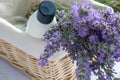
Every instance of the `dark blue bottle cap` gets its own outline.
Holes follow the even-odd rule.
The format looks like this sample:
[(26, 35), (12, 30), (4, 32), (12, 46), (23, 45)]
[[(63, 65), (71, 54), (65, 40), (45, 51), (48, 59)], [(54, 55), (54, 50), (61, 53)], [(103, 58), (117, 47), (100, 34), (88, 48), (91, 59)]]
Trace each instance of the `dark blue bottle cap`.
[(41, 3), (39, 6), (38, 13), (37, 12), (37, 17), (38, 21), (39, 21), (44, 24), (48, 24), (52, 22), (56, 12), (56, 7), (54, 3), (48, 0), (45, 0), (42, 2)]

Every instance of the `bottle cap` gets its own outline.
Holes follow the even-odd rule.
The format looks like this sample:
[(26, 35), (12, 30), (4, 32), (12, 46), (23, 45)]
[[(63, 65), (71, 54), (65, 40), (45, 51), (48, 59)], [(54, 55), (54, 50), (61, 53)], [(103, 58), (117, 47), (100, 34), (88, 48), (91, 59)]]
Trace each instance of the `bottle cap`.
[(45, 0), (42, 2), (41, 3), (39, 6), (38, 13), (37, 12), (37, 17), (38, 21), (39, 21), (44, 24), (48, 24), (52, 22), (56, 12), (56, 7), (54, 3), (48, 0)]

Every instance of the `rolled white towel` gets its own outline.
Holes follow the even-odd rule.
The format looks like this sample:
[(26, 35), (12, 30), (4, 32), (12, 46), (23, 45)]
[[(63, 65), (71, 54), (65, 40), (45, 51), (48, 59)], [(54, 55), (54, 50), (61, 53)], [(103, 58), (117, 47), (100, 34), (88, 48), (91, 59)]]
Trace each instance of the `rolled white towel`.
[(14, 15), (14, 9), (11, 7), (13, 6), (11, 6), (7, 3), (0, 3), (0, 17), (4, 18), (8, 18)]
[[(16, 21), (17, 19), (17, 21), (21, 20), (19, 21), (23, 20), (24, 21), (25, 20), (25, 16), (28, 11), (29, 9), (30, 11), (30, 9), (32, 5), (32, 4), (37, 3), (37, 0), (0, 0), (0, 17), (1, 17), (7, 20), (11, 23), (15, 23)], [(14, 20), (15, 22), (13, 22)]]

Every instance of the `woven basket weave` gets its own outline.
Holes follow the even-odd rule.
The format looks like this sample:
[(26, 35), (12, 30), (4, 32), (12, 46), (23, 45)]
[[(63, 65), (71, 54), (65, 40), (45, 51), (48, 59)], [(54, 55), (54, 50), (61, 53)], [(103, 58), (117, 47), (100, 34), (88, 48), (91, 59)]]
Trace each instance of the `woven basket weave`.
[(32, 80), (76, 80), (75, 70), (76, 66), (73, 64), (72, 63), (72, 62), (68, 55), (67, 55), (63, 58), (54, 62), (49, 62), (45, 67), (41, 67), (37, 65), (38, 61), (38, 59), (37, 59), (32, 56), (27, 54), (21, 50), (17, 48), (3, 40), (0, 39), (0, 57), (4, 58), (6, 60), (12, 64), (14, 66), (19, 69), (23, 72), (30, 77), (31, 77)]

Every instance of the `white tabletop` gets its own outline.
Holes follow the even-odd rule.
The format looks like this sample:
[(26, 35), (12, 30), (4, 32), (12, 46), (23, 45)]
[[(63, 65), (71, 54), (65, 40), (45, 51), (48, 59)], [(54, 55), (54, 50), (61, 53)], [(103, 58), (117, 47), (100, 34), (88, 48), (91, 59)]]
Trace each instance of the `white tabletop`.
[(17, 69), (9, 64), (9, 63), (1, 58), (0, 59), (0, 80), (31, 80), (31, 79)]
[[(0, 80), (31, 80), (31, 79), (17, 69), (9, 64), (9, 63), (1, 58), (0, 59)], [(119, 78), (120, 78), (120, 63), (116, 63), (115, 67), (114, 68), (117, 73), (115, 76)], [(92, 74), (91, 79), (92, 80), (96, 80), (97, 77), (96, 76)]]

